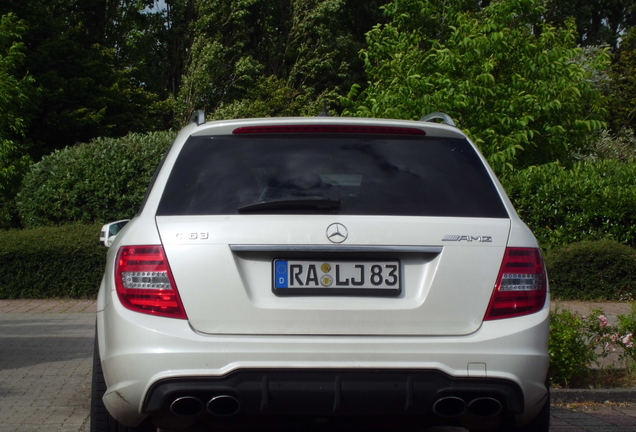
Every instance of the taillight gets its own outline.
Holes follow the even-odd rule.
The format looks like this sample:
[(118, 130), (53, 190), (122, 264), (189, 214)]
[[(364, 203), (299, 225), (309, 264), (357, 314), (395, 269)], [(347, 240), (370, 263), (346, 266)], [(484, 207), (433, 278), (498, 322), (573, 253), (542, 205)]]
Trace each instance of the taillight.
[(543, 308), (546, 298), (547, 280), (542, 257), (539, 249), (531, 248), (507, 248), (504, 257), (495, 288), (484, 320), (492, 320), (516, 317), (537, 312)]
[(147, 246), (127, 246), (121, 247), (118, 253), (115, 269), (115, 280), (117, 293), (122, 304), (127, 308), (134, 311), (149, 314), (175, 318), (188, 319), (181, 301), (167, 260), (162, 245), (149, 245)]

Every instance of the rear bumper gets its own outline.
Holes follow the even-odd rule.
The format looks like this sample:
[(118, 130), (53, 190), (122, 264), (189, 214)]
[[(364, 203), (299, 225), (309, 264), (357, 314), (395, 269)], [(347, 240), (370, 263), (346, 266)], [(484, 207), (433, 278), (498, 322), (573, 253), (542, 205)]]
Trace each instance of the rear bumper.
[[(253, 336), (205, 335), (194, 332), (187, 321), (143, 315), (126, 310), (116, 301), (109, 301), (98, 311), (98, 340), (107, 389), (104, 402), (111, 415), (124, 424), (134, 426), (149, 416), (169, 429), (173, 425), (210, 421), (231, 423), (259, 418), (258, 422), (290, 414), (311, 417), (347, 417), (416, 419), (420, 423), (426, 420), (465, 424), (470, 413), (468, 406), (472, 400), (482, 397), (495, 399), (502, 405), (502, 416), (508, 415), (518, 424), (524, 424), (536, 416), (547, 397), (545, 382), (548, 368), (547, 344), (549, 321), (549, 305), (538, 313), (521, 318), (484, 322), (478, 331), (467, 336), (445, 337)], [(446, 417), (432, 414), (435, 401), (447, 395), (458, 397), (466, 407), (466, 414)], [(205, 406), (214, 397), (225, 395), (235, 398), (240, 408), (236, 416), (210, 415)], [(180, 397), (198, 398), (203, 406), (200, 416), (175, 416), (170, 411), (171, 404)], [(225, 398), (231, 408), (234, 402)], [(199, 402), (190, 401), (195, 408)]]
[(442, 423), (456, 424), (468, 427), (491, 426), (504, 421), (513, 421), (514, 416), (523, 413), (524, 398), (520, 387), (511, 381), (485, 378), (456, 378), (437, 371), (391, 370), (293, 370), (240, 370), (221, 377), (175, 378), (162, 380), (152, 386), (146, 397), (143, 410), (148, 413), (157, 421), (163, 421), (166, 425), (175, 424), (180, 420), (220, 428), (224, 426), (230, 429), (274, 419), (279, 427), (287, 421), (289, 426), (303, 418), (309, 424), (318, 420), (329, 421), (331, 428), (354, 418), (375, 418), (376, 423), (388, 418), (393, 426), (396, 420), (419, 425)]

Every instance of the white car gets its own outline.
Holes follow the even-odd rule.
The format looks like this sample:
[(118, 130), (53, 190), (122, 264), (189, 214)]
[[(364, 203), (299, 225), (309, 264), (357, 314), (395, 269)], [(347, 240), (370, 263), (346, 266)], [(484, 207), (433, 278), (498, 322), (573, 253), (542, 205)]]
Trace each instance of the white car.
[[(453, 425), (475, 430), (548, 431), (550, 414), (548, 374), (549, 295), (545, 267), (535, 237), (517, 215), (493, 171), (471, 141), (443, 114), (437, 112), (419, 121), (324, 117), (251, 119), (205, 122), (201, 113), (179, 133), (157, 171), (138, 214), (117, 233), (125, 221), (103, 227), (103, 242), (110, 247), (104, 278), (99, 291), (93, 387), (91, 431), (202, 430), (356, 430), (387, 429), (420, 430), (433, 425)], [(429, 121), (440, 117), (449, 125)]]

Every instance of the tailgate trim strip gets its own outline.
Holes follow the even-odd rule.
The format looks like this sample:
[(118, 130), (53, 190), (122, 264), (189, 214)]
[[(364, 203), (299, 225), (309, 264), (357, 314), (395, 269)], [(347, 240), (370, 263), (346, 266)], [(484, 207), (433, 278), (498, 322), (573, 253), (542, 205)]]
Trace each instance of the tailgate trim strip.
[(339, 245), (279, 245), (231, 244), (230, 249), (234, 252), (293, 252), (348, 253), (366, 253), (370, 252), (377, 253), (434, 253), (438, 254), (442, 252), (443, 246), (407, 246), (363, 245), (347, 246)]

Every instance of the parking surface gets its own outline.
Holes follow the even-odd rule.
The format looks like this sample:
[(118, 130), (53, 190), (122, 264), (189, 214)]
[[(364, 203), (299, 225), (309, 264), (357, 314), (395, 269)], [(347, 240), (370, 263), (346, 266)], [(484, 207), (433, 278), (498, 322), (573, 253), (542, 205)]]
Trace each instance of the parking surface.
[(29, 432), (33, 431), (68, 432), (88, 431), (90, 385), (95, 315), (93, 302), (0, 301), (0, 432)]
[[(91, 301), (43, 301), (0, 300), (0, 432), (27, 432), (36, 431), (59, 432), (89, 432), (89, 402), (95, 315), (95, 304)], [(551, 432), (636, 432), (636, 403), (579, 404), (560, 404), (552, 408)], [(435, 428), (434, 432), (464, 432), (463, 428)], [(611, 391), (607, 397), (611, 401)]]

